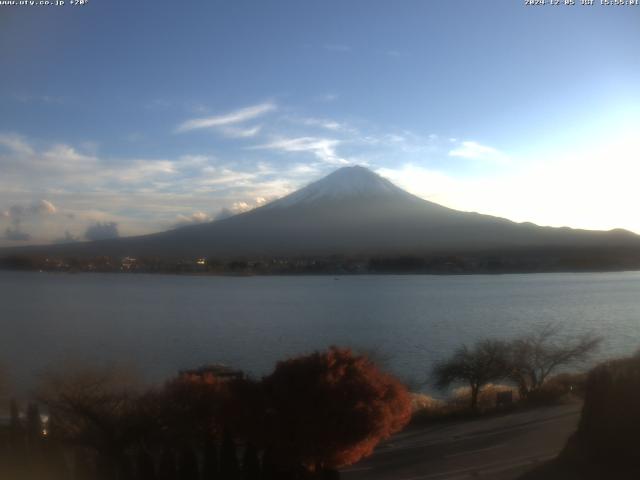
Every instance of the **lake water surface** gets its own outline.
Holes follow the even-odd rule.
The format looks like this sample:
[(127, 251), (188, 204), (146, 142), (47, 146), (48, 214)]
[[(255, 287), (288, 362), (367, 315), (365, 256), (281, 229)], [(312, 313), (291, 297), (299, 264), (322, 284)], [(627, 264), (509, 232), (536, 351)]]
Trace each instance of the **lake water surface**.
[(23, 388), (32, 384), (36, 373), (69, 360), (94, 363), (114, 360), (135, 365), (150, 379), (160, 379), (181, 369), (207, 363), (225, 363), (259, 375), (270, 372), (277, 360), (334, 344), (370, 350), (374, 349), (389, 357), (388, 366), (400, 376), (423, 380), (433, 362), (451, 352), (459, 344), (487, 336), (513, 336), (550, 322), (561, 325), (565, 335), (572, 336), (590, 330), (606, 336), (599, 358), (630, 354), (640, 347), (640, 272), (619, 273), (444, 276), (365, 276), (251, 277), (247, 278), (153, 275), (15, 273), (0, 271), (0, 360), (11, 373), (15, 384)]

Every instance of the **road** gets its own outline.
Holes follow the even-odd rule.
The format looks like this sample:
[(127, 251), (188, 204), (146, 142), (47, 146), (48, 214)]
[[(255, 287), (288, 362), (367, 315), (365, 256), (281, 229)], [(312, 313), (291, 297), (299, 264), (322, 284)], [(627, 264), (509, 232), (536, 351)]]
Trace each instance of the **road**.
[(541, 408), (489, 418), (435, 425), (430, 427), (412, 429), (395, 436), (387, 442), (380, 445), (372, 457), (342, 471), (343, 479), (350, 480), (458, 480), (477, 478), (501, 480), (514, 479), (525, 472), (558, 454), (578, 423), (581, 404), (567, 405)]

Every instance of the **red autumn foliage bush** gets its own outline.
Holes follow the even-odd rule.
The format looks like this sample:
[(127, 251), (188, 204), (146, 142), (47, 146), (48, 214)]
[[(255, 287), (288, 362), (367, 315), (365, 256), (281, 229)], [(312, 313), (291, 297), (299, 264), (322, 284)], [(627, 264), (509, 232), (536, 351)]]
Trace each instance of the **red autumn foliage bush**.
[(356, 355), (349, 350), (332, 347), (328, 351), (295, 358), (278, 363), (274, 372), (263, 380), (267, 417), (268, 437), (273, 444), (269, 445), (279, 462), (291, 465), (302, 465), (311, 470), (319, 468), (332, 468), (352, 464), (371, 453), (378, 443), (404, 427), (410, 419), (412, 407), (410, 395), (402, 384), (392, 376), (381, 371), (365, 356)]
[(231, 383), (237, 380), (218, 376), (210, 371), (205, 369), (181, 372), (179, 376), (167, 382), (160, 391), (147, 394), (147, 398), (142, 403), (147, 409), (154, 408), (153, 416), (159, 421), (161, 431), (171, 432), (171, 436), (175, 438), (197, 438), (200, 442), (212, 436), (220, 436), (224, 427), (223, 420), (225, 406), (232, 401)]

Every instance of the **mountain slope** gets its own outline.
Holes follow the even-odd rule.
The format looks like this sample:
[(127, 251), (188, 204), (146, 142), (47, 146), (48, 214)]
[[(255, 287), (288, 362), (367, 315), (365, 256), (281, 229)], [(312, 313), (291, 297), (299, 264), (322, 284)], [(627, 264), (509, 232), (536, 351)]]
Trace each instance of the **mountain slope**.
[(31, 247), (28, 251), (64, 255), (159, 256), (169, 258), (264, 256), (328, 255), (333, 254), (357, 255), (412, 254), (418, 255), (448, 252), (494, 251), (508, 249), (527, 249), (581, 247), (611, 248), (616, 247), (640, 247), (640, 236), (621, 230), (606, 232), (544, 227), (526, 223), (520, 224), (492, 216), (456, 211), (416, 197), (363, 167), (346, 167), (285, 197), (252, 211), (210, 223), (190, 226), (152, 235), (47, 247)]

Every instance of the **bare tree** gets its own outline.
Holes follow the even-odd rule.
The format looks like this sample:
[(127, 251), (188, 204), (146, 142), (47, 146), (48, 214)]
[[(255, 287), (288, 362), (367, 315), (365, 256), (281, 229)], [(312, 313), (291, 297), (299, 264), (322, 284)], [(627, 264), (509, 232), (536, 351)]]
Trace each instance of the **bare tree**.
[(38, 398), (48, 409), (51, 422), (55, 422), (55, 428), (52, 433), (56, 438), (69, 444), (90, 449), (98, 455), (100, 469), (111, 472), (122, 467), (125, 457), (125, 450), (138, 438), (140, 430), (136, 387), (129, 371), (116, 368), (94, 368), (88, 367), (66, 371), (62, 373), (49, 373), (44, 376), (38, 392)]
[(478, 396), (483, 386), (490, 382), (507, 377), (508, 346), (504, 341), (486, 339), (477, 342), (471, 348), (466, 345), (461, 346), (450, 358), (439, 363), (434, 367), (432, 375), (438, 388), (444, 389), (455, 383), (466, 383), (471, 388), (471, 409), (476, 411), (477, 407)]
[(602, 338), (590, 333), (585, 334), (573, 340), (568, 340), (560, 335), (560, 327), (553, 325), (545, 325), (534, 333), (512, 340), (509, 344), (509, 378), (517, 384), (522, 398), (526, 398), (531, 392), (539, 389), (545, 382), (549, 375), (559, 368), (582, 362), (588, 359), (600, 345)]

